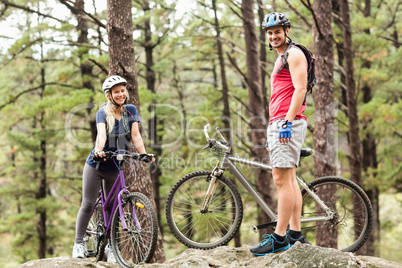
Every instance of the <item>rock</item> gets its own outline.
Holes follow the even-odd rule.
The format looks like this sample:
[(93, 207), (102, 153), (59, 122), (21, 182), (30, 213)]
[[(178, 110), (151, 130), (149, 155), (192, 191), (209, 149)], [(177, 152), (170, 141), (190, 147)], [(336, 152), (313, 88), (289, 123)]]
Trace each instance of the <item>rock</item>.
[[(402, 265), (397, 263), (370, 256), (356, 256), (351, 253), (345, 253), (334, 249), (324, 248), (303, 244), (297, 243), (287, 251), (259, 257), (254, 256), (249, 250), (247, 246), (236, 248), (224, 246), (209, 250), (204, 250), (188, 249), (176, 257), (161, 264), (156, 263), (152, 264), (147, 264), (135, 265), (134, 268), (218, 268), (260, 268), (264, 267), (277, 268), (402, 268)], [(68, 268), (82, 267), (89, 268), (104, 268), (102, 267), (119, 268), (118, 264), (102, 262), (94, 263), (89, 260), (64, 257), (31, 261), (21, 265), (17, 268), (55, 268), (53, 267)]]
[(369, 256), (358, 256), (358, 258), (364, 262), (367, 266), (368, 267), (374, 268), (391, 267), (399, 268), (402, 267), (402, 264), (390, 261), (375, 257)]
[(95, 263), (88, 259), (82, 259), (67, 257), (56, 257), (58, 258), (53, 258), (34, 260), (20, 265), (18, 268), (82, 268), (120, 268), (120, 266), (116, 263), (101, 262)]

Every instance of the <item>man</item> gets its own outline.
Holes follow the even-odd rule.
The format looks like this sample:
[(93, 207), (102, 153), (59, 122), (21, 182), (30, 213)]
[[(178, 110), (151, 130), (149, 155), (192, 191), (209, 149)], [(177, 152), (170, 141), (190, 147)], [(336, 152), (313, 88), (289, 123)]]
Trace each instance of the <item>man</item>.
[[(281, 68), (282, 64), (281, 57), (288, 45), (288, 35), (290, 27), (290, 23), (286, 15), (275, 12), (268, 15), (262, 23), (262, 27), (267, 33), (270, 49), (275, 49), (278, 55), (271, 77), (271, 94), (269, 110), (270, 120), (268, 130), (267, 149), (270, 153), (273, 179), (278, 191), (278, 219), (275, 231), (272, 235), (263, 235), (264, 239), (257, 245), (251, 247), (250, 251), (256, 255), (263, 255), (287, 249), (297, 241), (304, 243), (309, 243), (302, 234), (300, 225), (302, 202), (301, 193), (296, 180), (296, 168), (300, 159), (300, 151), (303, 144), (307, 129), (307, 120), (303, 113), (306, 109), (304, 101), (306, 93), (307, 81), (307, 61), (305, 55), (299, 48), (292, 46), (287, 50), (288, 54), (287, 60), (289, 72), (286, 68)], [(291, 228), (287, 231), (289, 223)]]

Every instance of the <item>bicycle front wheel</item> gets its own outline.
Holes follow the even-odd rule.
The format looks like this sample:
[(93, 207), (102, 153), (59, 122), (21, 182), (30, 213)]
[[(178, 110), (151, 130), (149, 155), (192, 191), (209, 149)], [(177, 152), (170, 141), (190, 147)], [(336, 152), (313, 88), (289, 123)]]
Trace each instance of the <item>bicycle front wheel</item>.
[(170, 192), (167, 199), (166, 212), (167, 221), (170, 229), (176, 238), (183, 244), (190, 248), (203, 249), (211, 249), (222, 245), (226, 245), (234, 236), (238, 230), (242, 221), (243, 209), (241, 197), (233, 182), (222, 176), (217, 178), (214, 194), (211, 198), (207, 211), (202, 211), (202, 207), (210, 181), (210, 171), (197, 171), (189, 174), (180, 179), (173, 187)]
[(124, 229), (120, 218), (119, 209), (116, 209), (113, 218), (111, 228), (111, 243), (113, 252), (117, 261), (121, 267), (132, 267), (133, 265), (150, 261), (156, 248), (158, 231), (157, 217), (151, 202), (148, 197), (141, 193), (131, 193), (123, 198), (123, 206), (124, 218), (127, 226), (127, 230)]
[[(355, 252), (363, 245), (368, 238), (372, 227), (372, 207), (369, 199), (363, 190), (356, 184), (350, 180), (339, 177), (322, 177), (313, 181), (308, 185), (310, 189), (314, 191), (330, 210), (332, 215), (330, 219), (326, 221), (319, 221), (302, 224), (302, 232), (310, 242), (322, 247), (331, 247), (346, 252)], [(302, 218), (319, 217), (328, 215), (326, 212), (306, 190), (302, 188), (303, 203)]]

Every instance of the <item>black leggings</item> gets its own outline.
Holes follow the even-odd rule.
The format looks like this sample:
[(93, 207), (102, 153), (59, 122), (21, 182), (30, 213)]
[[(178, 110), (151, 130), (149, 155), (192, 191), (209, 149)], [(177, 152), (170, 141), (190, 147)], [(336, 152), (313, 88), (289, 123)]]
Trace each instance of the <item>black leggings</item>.
[(81, 206), (78, 213), (76, 223), (76, 230), (75, 243), (82, 243), (85, 232), (90, 219), (92, 211), (98, 196), (102, 181), (104, 181), (104, 188), (107, 194), (109, 193), (119, 173), (114, 172), (102, 171), (97, 170), (85, 163), (83, 174), (83, 194)]

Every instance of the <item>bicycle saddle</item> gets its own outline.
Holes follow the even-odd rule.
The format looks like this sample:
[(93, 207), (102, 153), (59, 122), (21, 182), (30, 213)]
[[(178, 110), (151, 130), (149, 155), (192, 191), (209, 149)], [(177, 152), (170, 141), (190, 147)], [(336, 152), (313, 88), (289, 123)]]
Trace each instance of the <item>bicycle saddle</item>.
[(302, 148), (300, 153), (300, 157), (305, 157), (309, 156), (313, 154), (313, 150), (310, 148)]

